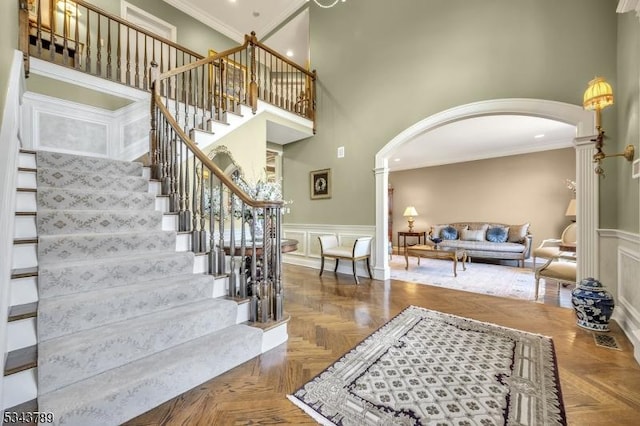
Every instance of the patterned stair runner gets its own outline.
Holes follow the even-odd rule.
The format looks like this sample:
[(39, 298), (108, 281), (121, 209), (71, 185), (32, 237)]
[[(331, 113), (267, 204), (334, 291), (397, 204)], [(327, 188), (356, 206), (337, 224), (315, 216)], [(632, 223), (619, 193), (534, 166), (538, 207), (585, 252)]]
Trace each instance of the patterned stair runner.
[(155, 197), (148, 193), (148, 180), (142, 177), (142, 165), (136, 163), (40, 151), (37, 155), (37, 215), (39, 276), (38, 335), (38, 411), (54, 412), (56, 424), (101, 425), (120, 424), (203, 382), (260, 354), (263, 331), (237, 323), (238, 307), (235, 301), (212, 298), (214, 280), (211, 276), (193, 273), (194, 253), (176, 252), (176, 232), (162, 230), (162, 213), (155, 210)]

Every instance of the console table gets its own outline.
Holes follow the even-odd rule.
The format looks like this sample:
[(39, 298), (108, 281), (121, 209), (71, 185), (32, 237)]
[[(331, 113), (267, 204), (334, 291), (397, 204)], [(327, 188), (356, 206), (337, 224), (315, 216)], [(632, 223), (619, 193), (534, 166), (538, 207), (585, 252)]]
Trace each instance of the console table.
[[(406, 241), (406, 237), (418, 237), (418, 245), (420, 245), (422, 238), (422, 243), (426, 243), (426, 231), (398, 231), (398, 252), (401, 246), (403, 249), (403, 253), (405, 255), (407, 246)], [(403, 244), (401, 245), (400, 240), (401, 242), (401, 236), (403, 240)]]

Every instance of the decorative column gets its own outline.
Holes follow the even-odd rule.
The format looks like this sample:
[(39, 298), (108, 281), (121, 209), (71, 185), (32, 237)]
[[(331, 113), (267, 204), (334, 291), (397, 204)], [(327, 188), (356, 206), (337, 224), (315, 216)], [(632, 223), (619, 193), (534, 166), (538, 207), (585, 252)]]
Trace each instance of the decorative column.
[(390, 278), (390, 269), (388, 261), (388, 223), (387, 219), (388, 213), (388, 159), (381, 159), (380, 165), (374, 169), (376, 186), (376, 211), (375, 255), (376, 263), (374, 267), (374, 278), (380, 280), (386, 280)]
[(576, 193), (577, 212), (576, 219), (578, 223), (577, 230), (577, 278), (578, 282), (582, 279), (588, 277), (598, 278), (599, 272), (599, 247), (597, 231), (599, 227), (599, 178), (594, 171), (593, 156), (596, 152), (595, 145), (595, 134), (591, 136), (583, 136), (575, 139), (576, 151), (576, 180), (577, 184)]

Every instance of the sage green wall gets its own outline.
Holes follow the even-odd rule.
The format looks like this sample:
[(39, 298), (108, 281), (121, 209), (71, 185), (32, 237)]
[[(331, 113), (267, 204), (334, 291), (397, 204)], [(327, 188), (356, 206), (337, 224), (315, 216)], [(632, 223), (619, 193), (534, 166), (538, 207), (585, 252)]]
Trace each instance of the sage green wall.
[(27, 90), (30, 92), (38, 93), (53, 97), (67, 100), (113, 111), (123, 107), (132, 103), (132, 101), (121, 97), (114, 96), (50, 78), (35, 74), (31, 74), (26, 81)]
[[(318, 70), (318, 112), (317, 135), (312, 139), (285, 146), (284, 163), (285, 198), (294, 200), (296, 206), (287, 221), (294, 223), (357, 224), (375, 224), (375, 184), (373, 171), (375, 154), (397, 134), (420, 120), (452, 107), (477, 101), (500, 98), (534, 98), (554, 100), (581, 105), (583, 92), (593, 75), (602, 75), (616, 86), (616, 0), (491, 0), (479, 1), (457, 0), (406, 0), (399, 2), (384, 0), (353, 1), (326, 10), (311, 6), (310, 20), (311, 68)], [(327, 200), (309, 200), (308, 171), (331, 167), (334, 181), (332, 198)], [(603, 124), (612, 138), (616, 137), (616, 108), (609, 108), (603, 118)], [(603, 183), (606, 203), (615, 204), (614, 178)], [(616, 227), (617, 215), (606, 210), (601, 216), (604, 227)], [(336, 159), (336, 149), (345, 146), (346, 158)], [(424, 147), (431, 150), (438, 146)]]
[(9, 1), (2, 5), (2, 13), (0, 13), (0, 117), (3, 117), (8, 86), (8, 81), (10, 72), (11, 62), (13, 59), (13, 51), (17, 48), (18, 30), (18, 1)]
[[(618, 138), (607, 140), (607, 147), (604, 152), (621, 152), (627, 144), (634, 144), (636, 151), (636, 160), (640, 155), (640, 104), (640, 90), (639, 86), (640, 72), (640, 21), (635, 13), (618, 14), (618, 60), (617, 64), (618, 72), (618, 88), (614, 87), (615, 100), (618, 111)], [(616, 178), (618, 203), (617, 218), (617, 228), (627, 231), (636, 233), (640, 231), (640, 179), (631, 179), (631, 164), (623, 159), (605, 159), (605, 171), (614, 168), (618, 171)]]
[(260, 179), (265, 180), (266, 154), (266, 118), (263, 116), (258, 116), (249, 121), (223, 137), (212, 146), (203, 150), (207, 152), (221, 145), (226, 146), (233, 156), (236, 163), (241, 169), (244, 177), (247, 182), (253, 183)]
[[(126, 0), (131, 4), (177, 27), (177, 43), (205, 56), (210, 48), (219, 51), (226, 50), (240, 44), (216, 31), (197, 20), (161, 0)], [(108, 0), (90, 0), (91, 3), (105, 10), (120, 16), (120, 1)]]
[(416, 229), (428, 231), (431, 225), (455, 222), (480, 222), (514, 224), (530, 223), (530, 231), (534, 239), (534, 246), (538, 246), (543, 239), (559, 238), (563, 229), (571, 222), (565, 215), (569, 202), (575, 195), (565, 186), (565, 179), (575, 179), (575, 150), (571, 148), (563, 149), (409, 170), (389, 173), (389, 182), (393, 188), (393, 243), (397, 246), (397, 231), (408, 230), (407, 219), (402, 216), (406, 206), (414, 205), (419, 213), (414, 225)]

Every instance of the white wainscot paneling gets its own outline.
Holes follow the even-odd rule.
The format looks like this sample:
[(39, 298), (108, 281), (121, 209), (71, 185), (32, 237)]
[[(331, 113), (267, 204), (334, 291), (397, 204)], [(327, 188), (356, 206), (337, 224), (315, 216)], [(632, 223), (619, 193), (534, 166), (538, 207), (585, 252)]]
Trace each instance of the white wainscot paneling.
[(608, 230), (599, 230), (600, 240), (601, 265), (606, 266), (601, 268), (601, 282), (614, 292), (616, 305), (614, 310), (613, 319), (619, 324), (634, 347), (634, 357), (640, 364), (640, 234), (631, 233), (623, 231), (607, 229)]
[(149, 120), (147, 116), (145, 116), (126, 124), (122, 128), (122, 135), (123, 147), (125, 149), (142, 140), (148, 140), (149, 130)]
[(149, 114), (149, 103), (147, 99), (137, 101), (114, 111), (29, 92), (25, 96), (23, 122), (23, 129), (25, 129), (25, 146), (30, 148), (114, 158), (125, 160), (134, 160), (147, 151), (150, 125)]
[[(283, 237), (290, 238), (298, 240), (298, 250), (294, 252), (283, 254), (283, 262), (286, 263), (320, 269), (320, 254), (321, 252), (318, 237), (322, 235), (336, 235), (341, 245), (352, 245), (357, 238), (363, 236), (375, 236), (375, 226), (353, 225), (296, 224), (283, 224)], [(351, 262), (343, 261), (339, 264), (338, 272), (345, 274), (352, 275), (352, 266)], [(364, 261), (359, 261), (356, 268), (358, 276), (368, 277), (368, 273), (366, 269), (366, 265)], [(375, 263), (375, 239), (372, 243), (372, 253), (371, 264), (372, 270)], [(333, 271), (335, 263), (331, 260), (325, 263), (325, 270)]]
[(36, 121), (39, 125), (38, 130), (38, 147), (51, 148), (59, 150), (72, 151), (77, 151), (104, 156), (108, 154), (107, 142), (109, 137), (109, 122), (104, 122), (100, 123), (78, 118), (64, 116), (59, 114), (52, 114), (42, 111), (38, 112)]

